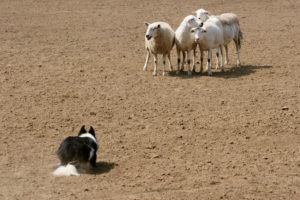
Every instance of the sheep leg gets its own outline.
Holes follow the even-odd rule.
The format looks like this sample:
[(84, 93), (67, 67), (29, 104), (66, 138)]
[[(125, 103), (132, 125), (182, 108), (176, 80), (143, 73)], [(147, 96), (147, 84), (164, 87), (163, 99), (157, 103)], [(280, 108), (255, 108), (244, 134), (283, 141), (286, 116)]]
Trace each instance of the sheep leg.
[[(207, 64), (206, 69), (208, 72), (208, 66)], [(208, 50), (207, 52), (209, 52)]]
[(237, 54), (237, 67), (240, 67), (240, 50), (238, 42), (234, 40), (235, 42)]
[(163, 63), (163, 75), (164, 77), (166, 73), (165, 70), (165, 66), (166, 54), (163, 54), (163, 59), (162, 57)]
[(196, 68), (195, 70), (196, 67), (196, 63), (195, 65), (196, 61), (196, 49), (194, 49), (193, 52), (193, 63), (192, 72), (196, 72)]
[(148, 61), (150, 57), (150, 53), (147, 49), (147, 54), (145, 63), (143, 69), (145, 72), (147, 69)]
[(181, 70), (179, 71), (183, 71), (184, 70), (185, 56), (185, 51), (182, 51), (183, 57), (181, 65)]
[(191, 50), (187, 51), (187, 57), (188, 71), (188, 76), (192, 75), (192, 73), (190, 67), (190, 57), (191, 51), (189, 51)]
[(212, 49), (209, 49), (208, 52), (207, 68), (207, 69), (209, 77), (210, 76), (212, 75), (211, 68), (211, 61), (212, 53)]
[(200, 58), (200, 73), (204, 72), (203, 71), (203, 61), (204, 53), (199, 47), (201, 55)]
[(221, 59), (221, 71), (224, 72), (224, 68), (223, 59), (223, 54), (224, 56), (223, 51), (223, 47), (224, 46), (220, 45)]
[(179, 74), (180, 72), (180, 61), (181, 63), (180, 56), (180, 51), (181, 50), (177, 49), (177, 69), (176, 74)]
[(228, 46), (226, 45), (224, 45), (226, 53), (225, 65), (226, 64), (230, 63), (229, 62), (228, 51)]
[(157, 75), (157, 54), (153, 54), (154, 60), (154, 70), (152, 75), (155, 76)]
[(219, 48), (216, 48), (216, 54), (217, 60), (216, 65), (216, 69), (219, 69), (220, 68), (219, 57)]
[(171, 53), (168, 53), (168, 57), (169, 69), (171, 71), (173, 71), (173, 67), (171, 63), (170, 54)]

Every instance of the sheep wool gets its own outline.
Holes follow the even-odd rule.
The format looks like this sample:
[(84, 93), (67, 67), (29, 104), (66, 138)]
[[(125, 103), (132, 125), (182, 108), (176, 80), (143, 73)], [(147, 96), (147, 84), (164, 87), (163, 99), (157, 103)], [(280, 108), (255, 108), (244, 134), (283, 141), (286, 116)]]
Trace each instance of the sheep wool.
[[(237, 65), (239, 68), (240, 64), (240, 50), (243, 37), (242, 31), (241, 31), (238, 17), (236, 14), (230, 13), (225, 13), (217, 16), (213, 16), (207, 11), (203, 9), (198, 9), (196, 12), (198, 18), (202, 19), (204, 22), (210, 19), (214, 18), (218, 19), (221, 23), (223, 28), (224, 44), (226, 55), (225, 64), (228, 64), (229, 60), (228, 53), (228, 45), (232, 40), (235, 42), (237, 58)], [(217, 54), (216, 52), (217, 58), (217, 67), (218, 69), (219, 61), (219, 50), (217, 47)]]
[[(196, 49), (197, 45), (194, 40), (194, 35), (190, 32), (192, 28), (200, 26), (204, 25), (203, 24), (199, 19), (192, 15), (188, 15), (190, 16), (185, 17), (177, 29), (175, 33), (175, 39), (177, 54), (177, 66), (178, 64), (177, 70), (177, 74), (179, 74), (184, 69), (185, 55), (185, 51), (187, 54), (188, 74), (189, 75), (193, 74), (192, 73), (190, 67), (190, 59), (191, 51), (193, 51), (193, 67), (192, 71), (195, 71)], [(181, 58), (180, 53), (182, 53), (182, 61)]]
[(144, 23), (148, 26), (145, 38), (145, 45), (147, 52), (146, 61), (143, 70), (145, 71), (147, 68), (149, 58), (150, 56), (150, 52), (154, 57), (154, 70), (153, 75), (157, 75), (157, 54), (162, 54), (163, 56), (163, 75), (167, 74), (166, 73), (165, 70), (165, 60), (167, 55), (168, 57), (170, 71), (172, 71), (172, 66), (170, 58), (170, 52), (172, 49), (174, 45), (175, 41), (175, 35), (174, 31), (169, 24), (168, 24), (164, 22), (157, 22), (150, 24), (146, 22)]
[(238, 16), (232, 13), (226, 13), (222, 14), (218, 16), (217, 16), (224, 26), (225, 25), (229, 25), (238, 24), (239, 26), (239, 21)]
[(174, 44), (174, 40), (175, 34), (173, 30), (170, 25), (164, 22), (156, 22), (152, 24), (151, 23), (151, 27), (158, 27), (156, 26), (160, 25), (160, 28), (157, 30), (158, 32), (157, 36), (149, 40), (148, 41), (146, 37), (145, 39), (145, 45), (146, 49), (150, 51), (153, 54), (167, 54), (173, 48)]

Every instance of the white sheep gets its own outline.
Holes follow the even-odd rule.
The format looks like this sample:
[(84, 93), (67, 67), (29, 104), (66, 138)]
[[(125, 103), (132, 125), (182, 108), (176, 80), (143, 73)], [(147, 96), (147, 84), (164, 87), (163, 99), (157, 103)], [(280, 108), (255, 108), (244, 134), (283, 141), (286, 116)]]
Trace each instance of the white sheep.
[[(210, 16), (209, 12), (203, 9), (200, 9), (196, 11), (197, 17), (204, 22), (212, 18), (218, 18), (221, 22), (223, 27), (224, 45), (226, 53), (225, 65), (226, 63), (227, 65), (229, 61), (228, 54), (228, 46), (227, 46), (233, 39), (234, 41), (236, 46), (237, 56), (237, 65), (239, 68), (240, 64), (240, 52), (241, 44), (243, 37), (240, 27), (239, 22), (238, 16), (232, 13), (225, 13), (218, 16)], [(219, 58), (218, 48), (217, 51), (217, 68), (218, 66)]]
[[(222, 45), (224, 44), (224, 40), (222, 27), (220, 27), (216, 21), (212, 20), (207, 20), (202, 27), (198, 27), (190, 29), (192, 33), (194, 33), (195, 42), (199, 44), (200, 50), (203, 57), (203, 51), (208, 51), (208, 58), (207, 63), (208, 75), (212, 75), (211, 68), (211, 63), (212, 49), (219, 48), (220, 48), (221, 52), (221, 66), (222, 70), (224, 70), (223, 59), (223, 50)], [(203, 70), (201, 65), (201, 71)]]
[(146, 22), (145, 23), (145, 24), (148, 28), (145, 37), (145, 46), (147, 50), (147, 54), (145, 64), (143, 68), (144, 72), (147, 68), (148, 62), (150, 56), (150, 52), (154, 57), (154, 69), (153, 76), (157, 75), (157, 54), (162, 54), (163, 56), (163, 75), (167, 74), (166, 73), (165, 70), (165, 66), (166, 54), (168, 57), (168, 59), (170, 71), (173, 69), (170, 58), (170, 52), (174, 45), (174, 42), (175, 34), (173, 30), (170, 25), (164, 22), (156, 22), (151, 24)]
[[(185, 57), (185, 52), (187, 52), (188, 76), (189, 75), (191, 75), (190, 64), (190, 55), (192, 49), (194, 54), (193, 61), (193, 72), (195, 69), (195, 58), (196, 52), (195, 52), (197, 45), (195, 42), (193, 33), (192, 35), (191, 33), (191, 29), (195, 27), (197, 27), (203, 25), (203, 23), (193, 15), (188, 15), (190, 16), (185, 17), (181, 24), (180, 25), (175, 32), (175, 40), (177, 52), (178, 62), (177, 74), (179, 74), (180, 70), (182, 71), (184, 67)], [(183, 57), (182, 61), (182, 63), (180, 57), (180, 53), (182, 52)], [(180, 62), (181, 62), (181, 69), (180, 68)]]
[[(203, 22), (207, 22), (205, 21), (209, 20), (214, 23), (221, 28), (223, 28), (222, 21), (221, 23), (220, 19), (214, 16), (208, 16), (209, 12), (203, 9), (200, 9), (196, 11), (197, 15), (197, 18), (201, 20)], [(204, 57), (203, 50), (202, 52), (200, 47), (199, 45), (200, 53), (200, 73), (202, 73), (203, 69), (203, 55)], [(219, 48), (216, 48), (216, 53), (217, 57), (216, 68), (218, 69), (220, 67), (219, 58)]]

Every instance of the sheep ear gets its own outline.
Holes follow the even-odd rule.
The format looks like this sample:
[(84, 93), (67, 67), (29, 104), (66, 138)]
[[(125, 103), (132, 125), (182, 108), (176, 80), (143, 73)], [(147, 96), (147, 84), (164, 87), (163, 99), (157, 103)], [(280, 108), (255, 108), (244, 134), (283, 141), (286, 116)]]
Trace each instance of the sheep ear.
[(210, 12), (205, 10), (204, 14), (209, 15), (210, 15)]
[(148, 27), (150, 24), (148, 22), (144, 22), (144, 24)]
[(160, 28), (160, 24), (158, 24), (157, 26), (158, 30)]
[(203, 27), (203, 23), (202, 21), (199, 27)]

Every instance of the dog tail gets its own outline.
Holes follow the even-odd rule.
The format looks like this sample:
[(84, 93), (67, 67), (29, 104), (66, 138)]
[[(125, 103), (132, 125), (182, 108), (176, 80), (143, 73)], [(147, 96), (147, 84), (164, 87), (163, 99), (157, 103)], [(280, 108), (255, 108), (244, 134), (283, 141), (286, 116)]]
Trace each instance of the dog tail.
[(74, 175), (75, 176), (79, 176), (79, 174), (75, 166), (71, 164), (68, 164), (65, 166), (62, 165), (60, 166), (56, 169), (54, 170), (53, 175), (56, 176), (70, 176)]

